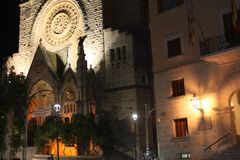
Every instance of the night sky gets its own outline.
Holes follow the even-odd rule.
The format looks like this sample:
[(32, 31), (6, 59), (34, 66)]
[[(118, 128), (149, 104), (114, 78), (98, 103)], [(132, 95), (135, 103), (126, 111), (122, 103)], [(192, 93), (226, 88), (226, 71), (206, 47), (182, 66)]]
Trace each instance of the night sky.
[(18, 52), (18, 44), (19, 20), (19, 0), (8, 0), (3, 3), (1, 3), (2, 6), (0, 10), (1, 14), (0, 15), (1, 23), (0, 28), (1, 26), (1, 30), (0, 39), (1, 37), (0, 46), (0, 56), (2, 57), (6, 57), (10, 55), (15, 52)]

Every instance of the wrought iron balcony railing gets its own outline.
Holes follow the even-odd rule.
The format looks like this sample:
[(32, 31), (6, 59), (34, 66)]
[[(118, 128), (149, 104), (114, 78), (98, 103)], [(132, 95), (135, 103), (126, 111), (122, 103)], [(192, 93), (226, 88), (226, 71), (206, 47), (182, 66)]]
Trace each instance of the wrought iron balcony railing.
[(225, 35), (217, 35), (219, 36), (212, 37), (202, 40), (198, 43), (200, 43), (200, 52), (202, 56), (205, 55), (209, 55), (219, 51), (222, 51), (232, 47), (236, 46), (240, 44), (239, 41), (235, 41), (234, 39), (229, 40), (231, 41), (226, 41), (226, 39)]

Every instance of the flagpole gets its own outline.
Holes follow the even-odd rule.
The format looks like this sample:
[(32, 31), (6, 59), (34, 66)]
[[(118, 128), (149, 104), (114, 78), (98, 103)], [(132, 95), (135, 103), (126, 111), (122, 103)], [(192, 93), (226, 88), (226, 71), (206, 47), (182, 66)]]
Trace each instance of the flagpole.
[[(206, 38), (202, 27), (200, 22), (198, 18), (196, 18), (196, 16), (194, 12), (194, 8), (192, 0), (186, 0), (187, 9), (187, 13), (188, 19), (190, 16), (191, 24), (187, 24), (190, 26), (188, 26), (189, 28), (192, 27), (192, 31), (195, 35), (195, 33), (193, 26), (194, 28), (193, 24), (194, 26), (194, 21), (196, 21), (198, 26), (200, 30), (200, 33), (203, 39), (204, 39)], [(189, 19), (188, 20), (189, 22)]]
[(201, 34), (202, 38), (205, 39), (206, 38), (203, 30), (199, 20), (197, 18), (196, 21), (199, 27)]

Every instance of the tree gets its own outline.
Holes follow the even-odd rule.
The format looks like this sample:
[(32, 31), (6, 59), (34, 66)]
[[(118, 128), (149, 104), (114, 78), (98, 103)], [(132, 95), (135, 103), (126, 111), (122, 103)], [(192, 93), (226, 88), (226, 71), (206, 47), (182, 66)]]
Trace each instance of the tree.
[[(117, 118), (113, 112), (103, 112), (99, 119), (97, 123), (97, 134), (96, 142), (102, 146), (105, 147), (109, 148), (114, 148), (114, 146), (120, 146), (126, 148), (130, 150), (134, 146), (130, 146), (134, 144), (134, 138), (135, 134), (131, 131), (130, 127), (129, 123), (130, 124), (128, 119), (119, 119), (118, 116)], [(101, 141), (99, 142), (98, 138), (100, 138)]]
[(77, 150), (79, 155), (81, 154), (85, 154), (84, 152), (88, 150), (88, 145), (89, 141), (91, 138), (93, 133), (92, 133), (94, 129), (93, 126), (94, 125), (89, 122), (91, 122), (89, 118), (90, 117), (85, 116), (82, 114), (77, 114), (73, 115), (71, 126), (71, 130), (74, 143), (77, 144)]
[(53, 140), (57, 138), (57, 136), (62, 137), (64, 133), (63, 121), (62, 120), (59, 116), (51, 115), (53, 116), (48, 116), (45, 120), (43, 124), (37, 128), (34, 139), (34, 143), (38, 148), (38, 152), (42, 153), (42, 150), (44, 147), (49, 141), (50, 140), (55, 141)]
[[(38, 147), (38, 151), (41, 152), (44, 147), (49, 141), (50, 140), (55, 141), (53, 140), (57, 138), (57, 136), (61, 137), (61, 141), (65, 143), (66, 146), (73, 146), (73, 144), (77, 144), (77, 150), (79, 155), (81, 155), (85, 153), (88, 149), (88, 144), (93, 134), (95, 128), (93, 127), (95, 126), (94, 121), (88, 116), (86, 116), (82, 114), (74, 114), (72, 118), (72, 122), (68, 124), (63, 124), (62, 118), (54, 116), (49, 116), (45, 119), (44, 123), (40, 126), (38, 128), (36, 131), (34, 141), (34, 145)], [(57, 134), (57, 128), (58, 126), (58, 130), (59, 134)]]
[[(6, 135), (8, 132), (10, 135), (10, 156), (11, 158), (16, 156), (16, 154), (19, 150), (23, 143), (22, 135), (25, 122), (25, 114), (27, 103), (27, 98), (28, 94), (27, 90), (28, 88), (28, 84), (25, 77), (22, 73), (20, 74), (16, 74), (13, 67), (12, 66), (9, 70), (5, 65), (2, 65), (0, 71), (0, 106), (0, 116), (1, 120), (0, 139), (0, 153), (4, 153), (6, 150), (6, 146), (7, 144), (5, 143)], [(8, 131), (6, 130), (7, 124), (11, 122), (12, 125), (10, 130)]]

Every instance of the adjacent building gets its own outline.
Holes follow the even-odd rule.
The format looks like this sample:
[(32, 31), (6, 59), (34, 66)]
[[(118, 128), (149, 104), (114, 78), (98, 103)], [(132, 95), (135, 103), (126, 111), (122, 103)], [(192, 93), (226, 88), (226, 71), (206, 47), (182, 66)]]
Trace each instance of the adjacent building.
[(161, 160), (192, 159), (197, 160), (210, 158), (215, 153), (225, 149), (239, 142), (240, 130), (240, 94), (239, 90), (240, 72), (240, 63), (239, 32), (234, 25), (232, 17), (237, 16), (236, 12), (231, 10), (231, 0), (149, 0), (149, 11), (150, 19), (149, 26), (151, 33), (151, 39), (153, 66), (155, 102), (155, 106), (157, 109), (156, 117), (157, 133), (158, 155)]

